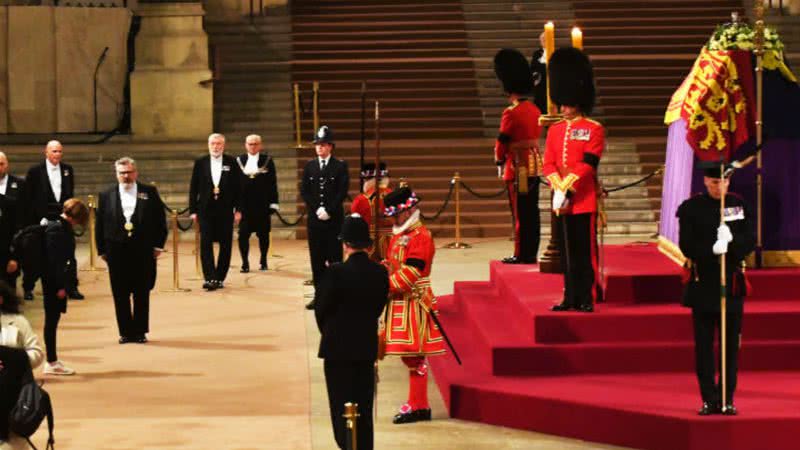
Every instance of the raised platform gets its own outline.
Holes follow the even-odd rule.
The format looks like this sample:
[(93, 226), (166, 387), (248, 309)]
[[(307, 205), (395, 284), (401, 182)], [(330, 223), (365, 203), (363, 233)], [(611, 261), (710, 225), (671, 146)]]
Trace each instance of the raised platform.
[(440, 297), (441, 319), (465, 364), (459, 367), (451, 356), (430, 358), (435, 377), (452, 417), (642, 449), (748, 449), (759, 448), (782, 449), (796, 448), (791, 430), (800, 426), (800, 326), (800, 300), (792, 287), (800, 281), (800, 269), (749, 270), (755, 293), (745, 305), (744, 332), (736, 403), (741, 415), (734, 417), (698, 417), (695, 412), (701, 402), (695, 376), (690, 310), (679, 306), (681, 288), (678, 268), (650, 245), (606, 246), (607, 303), (597, 305), (595, 314), (549, 312), (549, 307), (561, 300), (562, 276), (539, 273), (537, 266), (509, 266), (492, 261), (489, 282), (457, 282), (452, 296)]

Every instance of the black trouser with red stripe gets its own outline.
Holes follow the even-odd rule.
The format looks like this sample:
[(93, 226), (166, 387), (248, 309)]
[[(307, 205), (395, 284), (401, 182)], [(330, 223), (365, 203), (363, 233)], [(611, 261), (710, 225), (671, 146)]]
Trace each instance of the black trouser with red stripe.
[(599, 282), (599, 271), (598, 267), (599, 257), (597, 245), (596, 218), (596, 213), (584, 213), (563, 215), (556, 218), (556, 226), (561, 227), (562, 236), (559, 247), (565, 287), (563, 304), (572, 308), (577, 308), (583, 305), (591, 305), (602, 300), (602, 289)]
[(536, 263), (540, 241), (539, 182), (539, 177), (528, 177), (528, 193), (519, 193), (517, 184), (513, 182), (507, 182), (510, 205), (514, 222), (514, 235), (515, 243), (514, 256), (525, 263)]

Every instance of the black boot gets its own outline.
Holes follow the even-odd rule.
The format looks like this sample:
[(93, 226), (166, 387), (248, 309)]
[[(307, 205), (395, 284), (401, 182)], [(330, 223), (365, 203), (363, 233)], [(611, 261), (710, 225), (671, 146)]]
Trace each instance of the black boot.
[(698, 410), (698, 415), (702, 416), (706, 416), (720, 413), (720, 408), (716, 403), (710, 402), (703, 402), (702, 406), (700, 410)]
[(553, 305), (550, 309), (555, 312), (568, 311), (573, 308), (565, 301), (563, 301), (559, 304)]
[(422, 421), (431, 421), (431, 409), (427, 409), (422, 409), (414, 410), (407, 412), (403, 413), (403, 412), (396, 414), (393, 419), (393, 424), (401, 424), (412, 423)]

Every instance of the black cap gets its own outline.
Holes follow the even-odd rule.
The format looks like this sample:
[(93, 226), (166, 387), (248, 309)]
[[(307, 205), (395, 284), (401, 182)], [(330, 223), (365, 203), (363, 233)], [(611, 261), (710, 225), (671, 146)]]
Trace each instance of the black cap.
[[(376, 176), (375, 169), (375, 163), (365, 163), (362, 167), (360, 175), (362, 179), (371, 179)], [(379, 162), (379, 171), (380, 177), (384, 177), (388, 176), (388, 170), (386, 164), (383, 162)]]
[(413, 191), (408, 186), (404, 186), (387, 194), (384, 198), (384, 215), (388, 217), (392, 217), (405, 210), (407, 210), (415, 206), (419, 201), (419, 199)]
[(314, 144), (323, 143), (334, 144), (333, 135), (332, 130), (328, 126), (324, 125), (319, 128), (320, 129), (316, 132), (314, 140), (313, 139)]
[(583, 114), (590, 114), (594, 106), (596, 96), (592, 65), (588, 57), (579, 49), (572, 47), (564, 47), (556, 50), (551, 57), (549, 63), (549, 78), (551, 99), (556, 105), (578, 107)]
[(359, 214), (355, 213), (344, 218), (341, 231), (338, 239), (351, 247), (359, 249), (363, 249), (371, 246), (373, 242), (370, 236), (369, 230), (369, 226), (365, 220)]
[(732, 174), (734, 169), (730, 163), (724, 163), (721, 161), (702, 161), (697, 164), (697, 169), (702, 170), (705, 177), (710, 178), (719, 179), (723, 176), (721, 168), (724, 164), (724, 174), (725, 178), (729, 178)]
[(527, 59), (517, 49), (502, 49), (494, 56), (494, 70), (497, 77), (502, 84), (505, 92), (510, 94), (527, 95), (533, 90), (533, 77)]

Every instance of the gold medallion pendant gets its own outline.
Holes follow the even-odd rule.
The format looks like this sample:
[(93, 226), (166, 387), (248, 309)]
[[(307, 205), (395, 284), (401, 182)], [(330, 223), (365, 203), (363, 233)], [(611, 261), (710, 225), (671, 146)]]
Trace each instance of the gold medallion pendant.
[(132, 236), (132, 232), (134, 228), (134, 226), (131, 222), (127, 222), (124, 224), (124, 228), (127, 232), (128, 237), (130, 237)]
[(218, 199), (220, 192), (220, 188), (217, 186), (215, 186), (213, 190), (214, 198), (216, 200)]

